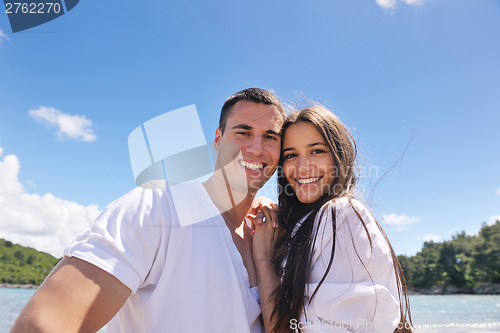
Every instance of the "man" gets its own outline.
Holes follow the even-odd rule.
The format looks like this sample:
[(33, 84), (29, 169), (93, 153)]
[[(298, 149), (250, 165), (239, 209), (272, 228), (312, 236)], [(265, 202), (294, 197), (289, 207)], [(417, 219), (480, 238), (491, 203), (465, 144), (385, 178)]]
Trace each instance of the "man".
[(244, 220), (256, 193), (275, 171), (280, 155), (280, 130), (285, 117), (282, 105), (272, 93), (261, 89), (251, 88), (237, 93), (227, 99), (222, 108), (219, 126), (216, 130), (214, 144), (218, 153), (214, 175), (203, 184), (194, 183), (175, 186), (170, 190), (137, 188), (108, 206), (102, 213), (88, 232), (76, 240), (65, 252), (65, 256), (54, 269), (25, 307), (10, 332), (96, 332), (109, 321), (106, 332), (232, 332), (261, 332), (260, 311), (256, 289), (257, 279), (252, 256), (252, 235)]

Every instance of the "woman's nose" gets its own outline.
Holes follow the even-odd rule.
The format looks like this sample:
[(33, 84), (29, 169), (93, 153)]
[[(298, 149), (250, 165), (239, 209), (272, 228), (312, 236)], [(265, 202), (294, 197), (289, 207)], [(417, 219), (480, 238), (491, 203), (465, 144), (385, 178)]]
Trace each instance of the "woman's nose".
[(305, 156), (299, 156), (297, 166), (296, 166), (298, 170), (296, 170), (297, 174), (302, 177), (303, 176), (309, 176), (310, 170), (312, 167), (313, 166), (310, 160)]

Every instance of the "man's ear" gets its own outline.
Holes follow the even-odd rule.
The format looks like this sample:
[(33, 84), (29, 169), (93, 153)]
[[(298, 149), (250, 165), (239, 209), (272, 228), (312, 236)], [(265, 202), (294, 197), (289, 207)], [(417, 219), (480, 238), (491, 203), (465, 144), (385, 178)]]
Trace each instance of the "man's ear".
[(220, 142), (222, 139), (223, 133), (222, 135), (222, 130), (219, 128), (217, 128), (215, 133), (214, 144), (214, 148), (218, 153), (220, 149)]

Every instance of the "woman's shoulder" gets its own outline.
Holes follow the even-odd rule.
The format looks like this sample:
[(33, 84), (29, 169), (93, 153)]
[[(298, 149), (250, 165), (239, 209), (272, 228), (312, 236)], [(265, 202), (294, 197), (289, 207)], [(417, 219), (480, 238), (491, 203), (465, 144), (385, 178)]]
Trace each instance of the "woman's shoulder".
[[(334, 234), (334, 229), (338, 228), (350, 211), (353, 212), (351, 203), (358, 205), (354, 200), (358, 201), (352, 197), (341, 197), (332, 199), (323, 204), (316, 215), (315, 220), (315, 224), (318, 226), (323, 225), (324, 232), (331, 228), (330, 232)], [(330, 223), (328, 222), (335, 221), (335, 224)]]
[(324, 220), (325, 218), (329, 220), (333, 218), (332, 214), (335, 212), (335, 228), (337, 232), (343, 230), (345, 225), (348, 225), (351, 232), (357, 232), (366, 228), (376, 230), (378, 229), (376, 225), (375, 218), (369, 207), (361, 201), (353, 196), (343, 196), (345, 197), (335, 198), (324, 204), (317, 217)]
[(362, 215), (371, 215), (370, 208), (362, 202), (353, 196), (345, 196), (341, 197), (332, 199), (323, 205), (322, 210), (335, 210), (337, 215), (343, 215), (345, 216), (357, 212)]
[(335, 223), (333, 227), (329, 227), (330, 223), (324, 223), (324, 230), (330, 233), (334, 230), (334, 234), (338, 245), (346, 253), (353, 249), (355, 254), (363, 258), (363, 262), (367, 263), (372, 259), (372, 255), (375, 253), (377, 257), (381, 256), (390, 257), (390, 249), (387, 242), (378, 224), (374, 215), (368, 206), (359, 200), (353, 197), (343, 197), (330, 200), (324, 207), (332, 207), (327, 210), (331, 212), (336, 211), (335, 219)]

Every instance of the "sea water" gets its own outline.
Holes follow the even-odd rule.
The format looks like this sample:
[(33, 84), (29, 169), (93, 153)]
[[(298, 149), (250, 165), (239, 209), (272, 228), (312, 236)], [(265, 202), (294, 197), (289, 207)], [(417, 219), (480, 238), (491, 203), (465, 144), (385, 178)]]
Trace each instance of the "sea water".
[[(477, 333), (500, 332), (500, 295), (411, 295), (410, 302), (414, 327), (416, 333), (436, 333), (440, 332), (449, 333)], [(20, 312), (35, 290), (29, 289), (0, 288), (0, 333), (8, 332)]]
[[(9, 331), (18, 315), (36, 290), (32, 289), (4, 288), (0, 288), (0, 333), (6, 333)], [(104, 329), (99, 331), (99, 333), (103, 333), (106, 331)]]
[(18, 315), (24, 306), (33, 294), (35, 290), (31, 289), (2, 288), (1, 288), (0, 289), (0, 333), (8, 332)]
[(436, 332), (471, 333), (500, 332), (500, 295), (416, 295), (410, 297), (410, 303), (413, 321), (416, 332)]

